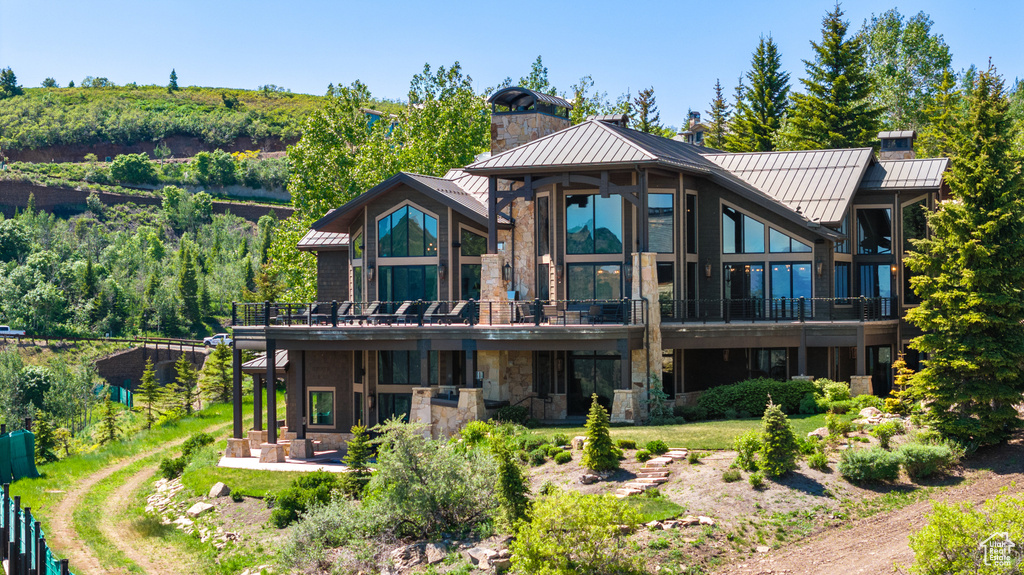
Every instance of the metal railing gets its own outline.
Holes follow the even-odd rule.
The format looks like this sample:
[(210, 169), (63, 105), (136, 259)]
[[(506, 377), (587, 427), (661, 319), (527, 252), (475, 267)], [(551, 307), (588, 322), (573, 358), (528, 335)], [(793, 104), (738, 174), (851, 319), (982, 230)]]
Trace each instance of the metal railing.
[(897, 298), (868, 298), (864, 297), (846, 298), (802, 298), (753, 299), (709, 299), (671, 300), (659, 302), (663, 322), (708, 323), (775, 322), (834, 321), (879, 321), (899, 319), (901, 311)]
[(233, 327), (306, 326), (399, 325), (485, 325), (489, 326), (512, 325), (562, 325), (642, 325), (646, 323), (647, 301), (627, 299), (587, 300), (479, 301), (472, 299), (457, 301), (347, 302), (278, 303), (274, 302), (236, 303), (232, 304), (232, 323)]

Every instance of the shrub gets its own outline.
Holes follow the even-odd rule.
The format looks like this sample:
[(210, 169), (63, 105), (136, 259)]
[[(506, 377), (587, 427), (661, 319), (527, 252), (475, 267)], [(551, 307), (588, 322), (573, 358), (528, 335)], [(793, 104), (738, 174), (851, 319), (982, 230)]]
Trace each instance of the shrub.
[(742, 476), (739, 470), (734, 469), (730, 469), (723, 472), (722, 477), (723, 481), (727, 483), (735, 482), (741, 480)]
[(556, 445), (548, 445), (547, 448), (547, 456), (553, 458), (558, 454), (564, 452), (562, 448)]
[(636, 443), (634, 440), (624, 439), (620, 439), (615, 442), (616, 446), (622, 449), (636, 449)]
[(748, 481), (751, 487), (758, 490), (765, 488), (765, 477), (764, 473), (760, 471), (752, 472), (748, 477)]
[(176, 458), (166, 458), (161, 461), (160, 466), (160, 472), (163, 477), (168, 480), (176, 478), (182, 474), (187, 464), (187, 460), (183, 457)]
[(673, 409), (674, 416), (681, 417), (686, 421), (700, 421), (705, 420), (709, 417), (705, 408), (698, 406), (682, 405), (684, 406), (675, 406)]
[(511, 423), (524, 424), (529, 417), (529, 413), (526, 407), (522, 406), (505, 406), (500, 408), (499, 408), (495, 415), (494, 419), (503, 423)]
[(850, 424), (835, 413), (828, 413), (826, 416), (826, 427), (831, 436), (840, 436), (850, 431)]
[(855, 397), (853, 400), (855, 406), (858, 411), (867, 407), (874, 407), (880, 410), (882, 410), (884, 406), (884, 401), (878, 396), (867, 394), (863, 394)]
[(350, 470), (339, 477), (339, 489), (346, 495), (353, 498), (361, 498), (371, 473), (369, 467), (370, 459), (373, 455), (373, 448), (366, 427), (362, 425), (353, 425), (350, 430), (353, 436), (347, 445), (347, 451), (342, 461)]
[(189, 460), (198, 451), (204, 447), (213, 443), (215, 439), (210, 434), (204, 433), (196, 433), (189, 437), (189, 439), (185, 441), (182, 447), (182, 457)]
[(552, 440), (552, 444), (558, 446), (563, 446), (570, 445), (571, 441), (568, 435), (560, 433), (554, 435)]
[(543, 496), (547, 496), (552, 495), (556, 493), (560, 490), (558, 486), (550, 480), (546, 480), (541, 486), (538, 492), (539, 495)]
[(656, 455), (661, 455), (668, 452), (669, 448), (665, 441), (659, 439), (650, 441), (645, 445), (646, 450)]
[(608, 412), (599, 404), (596, 392), (592, 397), (592, 403), (586, 424), (587, 434), (588, 439), (583, 451), (581, 462), (584, 467), (596, 471), (610, 471), (618, 468), (618, 458), (621, 452), (617, 453), (609, 432), (609, 419)]
[(933, 512), (928, 516), (926, 525), (919, 531), (910, 536), (910, 546), (915, 555), (913, 573), (983, 573), (987, 574), (1020, 572), (1010, 567), (1001, 570), (998, 566), (982, 564), (984, 556), (979, 544), (986, 541), (997, 531), (1005, 532), (1007, 540), (1017, 542), (1018, 549), (1024, 538), (1024, 494), (1011, 494), (1003, 493), (977, 507), (970, 502), (957, 504), (933, 503)]
[(753, 429), (738, 436), (734, 440), (734, 448), (737, 453), (736, 463), (744, 470), (751, 471), (757, 469), (757, 455), (760, 451), (762, 446), (762, 433)]
[(796, 440), (800, 454), (809, 455), (814, 453), (820, 449), (821, 443), (820, 439), (816, 436), (804, 437), (797, 436)]
[(758, 464), (759, 469), (769, 476), (778, 476), (786, 473), (796, 468), (796, 458), (799, 450), (792, 427), (787, 417), (783, 412), (780, 407), (770, 402), (762, 418), (763, 431), (761, 448), (759, 452), (760, 458)]
[(700, 459), (707, 455), (705, 452), (690, 451), (687, 456), (688, 464), (696, 464), (700, 462)]
[(840, 401), (835, 401), (829, 402), (828, 407), (831, 412), (838, 414), (845, 414), (851, 411), (854, 407), (853, 400), (842, 400)]
[(896, 454), (877, 447), (865, 449), (849, 449), (843, 452), (839, 465), (839, 471), (841, 475), (851, 481), (860, 482), (890, 481), (898, 478), (901, 460), (900, 456)]
[(762, 416), (767, 406), (769, 395), (787, 413), (796, 413), (803, 397), (809, 392), (817, 390), (811, 381), (787, 381), (783, 382), (764, 378), (743, 381), (733, 384), (714, 387), (704, 392), (698, 402), (698, 407), (703, 408), (709, 418), (720, 418), (726, 416), (728, 410), (732, 410), (736, 414), (744, 412), (756, 417)]
[(461, 437), (467, 446), (473, 447), (485, 443), (492, 430), (492, 426), (484, 421), (469, 421), (466, 425), (460, 432)]
[(110, 166), (110, 175), (112, 179), (120, 183), (139, 184), (149, 184), (156, 183), (157, 179), (156, 171), (153, 164), (145, 153), (137, 154), (124, 154), (116, 156)]
[(812, 382), (817, 389), (817, 394), (830, 402), (851, 400), (850, 387), (848, 383), (835, 381), (824, 378), (820, 378)]
[(648, 450), (644, 449), (637, 450), (636, 457), (637, 461), (643, 463), (648, 461), (654, 457)]
[(544, 464), (546, 460), (547, 456), (547, 449), (543, 448), (538, 448), (530, 452), (529, 456), (530, 458), (530, 464), (534, 466), (538, 466)]
[(878, 438), (881, 447), (885, 449), (890, 449), (890, 440), (895, 436), (905, 433), (905, 428), (902, 422), (896, 421), (886, 421), (878, 425), (871, 431), (871, 435)]
[(232, 501), (236, 503), (241, 503), (244, 499), (242, 493), (236, 490), (232, 490), (229, 495)]
[(528, 481), (525, 472), (513, 458), (513, 454), (506, 436), (499, 435), (490, 443), (491, 451), (498, 463), (496, 493), (503, 523), (507, 529), (514, 531), (519, 522), (528, 518), (530, 506)]
[(941, 443), (943, 439), (941, 433), (933, 429), (923, 429), (914, 434), (914, 440), (920, 443), (927, 444), (936, 444)]
[(554, 456), (555, 463), (561, 465), (570, 462), (572, 459), (572, 454), (566, 451), (561, 451)]
[(612, 573), (629, 574), (642, 572), (641, 558), (626, 544), (630, 533), (636, 529), (641, 521), (640, 514), (631, 502), (608, 495), (586, 495), (573, 491), (561, 491), (535, 502), (532, 521), (520, 530), (511, 546), (513, 571), (517, 573), (541, 573), (548, 574), (573, 573)]
[(821, 451), (810, 454), (807, 458), (807, 463), (810, 468), (822, 471), (827, 470), (829, 462), (828, 457)]
[(905, 403), (899, 399), (890, 397), (885, 399), (883, 411), (894, 414), (901, 415), (905, 415), (909, 413), (910, 407)]
[(917, 443), (905, 443), (896, 452), (900, 458), (904, 468), (910, 478), (914, 480), (930, 476), (954, 463), (956, 459), (952, 450), (946, 445), (928, 445)]
[(302, 475), (294, 480), (291, 487), (277, 494), (270, 520), (276, 527), (283, 528), (298, 519), (299, 514), (304, 512), (314, 505), (323, 505), (330, 501), (332, 492), (338, 488), (338, 480), (334, 473), (323, 471), (316, 471)]
[(815, 394), (812, 392), (808, 392), (801, 400), (799, 406), (799, 414), (812, 415), (819, 412)]

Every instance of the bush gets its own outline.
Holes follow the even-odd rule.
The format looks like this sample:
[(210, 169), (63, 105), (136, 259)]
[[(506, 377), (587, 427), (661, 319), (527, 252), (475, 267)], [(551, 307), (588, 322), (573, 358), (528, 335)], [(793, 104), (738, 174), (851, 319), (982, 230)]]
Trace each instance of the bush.
[(810, 454), (807, 458), (807, 462), (809, 467), (816, 470), (825, 471), (828, 467), (829, 462), (828, 457), (821, 451)]
[(548, 457), (555, 457), (559, 453), (564, 452), (562, 448), (556, 445), (548, 445), (546, 451)]
[(304, 512), (314, 505), (323, 505), (330, 501), (332, 492), (338, 488), (338, 479), (334, 473), (323, 471), (315, 471), (302, 475), (294, 480), (291, 487), (277, 494), (270, 520), (277, 528), (284, 528), (298, 519), (299, 514)]
[(536, 466), (542, 465), (545, 463), (547, 456), (547, 449), (543, 448), (538, 448), (530, 452), (529, 456), (531, 465)]
[(669, 448), (665, 441), (659, 439), (650, 441), (645, 446), (646, 450), (656, 455), (661, 455), (669, 451)]
[(511, 545), (513, 572), (520, 573), (560, 574), (565, 573), (613, 573), (625, 575), (643, 573), (642, 559), (627, 544), (629, 534), (639, 526), (642, 517), (633, 504), (610, 495), (586, 495), (573, 491), (561, 491), (535, 501), (532, 521), (520, 530)]
[(744, 470), (751, 471), (757, 469), (757, 455), (760, 451), (762, 446), (762, 436), (761, 431), (751, 430), (736, 437), (734, 441), (734, 449), (737, 453), (736, 463)]
[(820, 450), (821, 442), (817, 436), (803, 437), (797, 436), (796, 440), (800, 454), (810, 455)]
[(854, 404), (852, 400), (842, 400), (840, 401), (835, 401), (829, 402), (828, 409), (834, 413), (839, 414), (845, 414), (849, 412), (854, 408)]
[(213, 443), (214, 439), (210, 434), (204, 433), (196, 433), (189, 437), (182, 446), (182, 455), (177, 458), (166, 458), (161, 461), (160, 466), (160, 473), (166, 479), (170, 480), (181, 475), (192, 459), (194, 455), (204, 447)]
[(498, 466), (497, 471), (498, 476), (496, 493), (504, 528), (514, 531), (519, 522), (528, 518), (530, 506), (529, 493), (529, 484), (524, 471), (520, 465), (514, 460), (507, 436), (498, 434), (491, 443), (490, 447)]
[(867, 407), (874, 407), (880, 410), (882, 410), (884, 406), (884, 401), (878, 396), (867, 394), (863, 394), (855, 397), (853, 400), (855, 406), (858, 411)]
[(933, 429), (921, 429), (914, 436), (914, 441), (924, 444), (940, 444), (943, 440), (941, 433)]
[(698, 407), (703, 408), (709, 418), (721, 418), (726, 416), (728, 410), (733, 410), (737, 416), (741, 412), (745, 412), (755, 417), (760, 417), (767, 407), (769, 394), (776, 404), (780, 405), (785, 412), (794, 414), (798, 411), (802, 399), (807, 393), (816, 391), (814, 384), (808, 381), (788, 381), (784, 382), (763, 378), (743, 381), (733, 384), (714, 387), (705, 391), (698, 400)]
[(813, 384), (817, 389), (817, 394), (829, 402), (844, 401), (851, 399), (850, 387), (848, 383), (835, 381), (825, 378), (814, 380)]
[(592, 397), (592, 403), (586, 423), (587, 435), (587, 442), (584, 448), (581, 463), (585, 468), (595, 471), (610, 471), (618, 468), (618, 461), (622, 451), (617, 451), (611, 439), (609, 431), (609, 419), (608, 412), (599, 404), (596, 392)]
[(826, 416), (826, 427), (831, 436), (840, 436), (850, 431), (851, 427), (849, 423), (841, 418), (837, 413), (828, 413)]
[(901, 460), (900, 456), (878, 447), (873, 447), (866, 449), (849, 449), (843, 452), (839, 465), (839, 473), (850, 481), (861, 482), (892, 481), (898, 478)]
[(521, 425), (525, 423), (529, 416), (529, 413), (526, 407), (522, 406), (506, 406), (499, 408), (495, 415), (494, 419), (502, 423), (515, 423)]
[(556, 484), (549, 480), (546, 480), (541, 486), (538, 492), (539, 495), (543, 496), (547, 496), (552, 495), (556, 493), (560, 490)]
[(770, 402), (762, 418), (762, 444), (759, 452), (760, 458), (758, 464), (759, 469), (772, 477), (784, 474), (796, 468), (796, 458), (799, 450), (792, 427), (787, 417), (783, 412), (780, 407)]
[(572, 461), (572, 454), (566, 451), (562, 451), (554, 456), (555, 463), (561, 465)]
[(690, 451), (687, 456), (688, 464), (696, 464), (700, 462), (700, 459), (707, 455), (705, 452)]
[(878, 438), (881, 447), (885, 449), (890, 449), (890, 440), (895, 436), (905, 433), (905, 428), (902, 422), (896, 421), (886, 421), (878, 425), (871, 431), (871, 435)]
[(616, 446), (622, 449), (636, 449), (636, 443), (634, 440), (624, 439), (620, 439), (615, 442)]
[(636, 460), (642, 463), (646, 462), (653, 458), (653, 454), (651, 454), (647, 449), (641, 449), (636, 452)]
[(485, 443), (492, 430), (492, 426), (484, 421), (469, 421), (466, 425), (460, 432), (461, 437), (467, 446), (473, 447)]
[(808, 392), (801, 400), (799, 406), (799, 414), (812, 415), (819, 412), (815, 394), (812, 392)]
[(183, 472), (188, 462), (184, 457), (179, 457), (177, 458), (166, 458), (161, 461), (160, 466), (160, 472), (163, 478), (170, 480), (180, 476)]
[(146, 153), (138, 154), (124, 154), (116, 156), (110, 166), (110, 175), (112, 179), (120, 183), (139, 184), (155, 184), (157, 180), (156, 169)]
[(568, 435), (560, 433), (554, 435), (552, 440), (552, 444), (558, 446), (565, 446), (570, 445), (571, 441)]
[(765, 488), (765, 477), (764, 473), (760, 471), (752, 472), (748, 477), (748, 481), (751, 487), (758, 490)]
[(707, 410), (705, 408), (698, 406), (682, 405), (684, 406), (675, 406), (673, 409), (673, 414), (677, 417), (681, 417), (686, 421), (702, 421), (708, 418)]
[(186, 459), (191, 459), (194, 454), (204, 447), (213, 443), (214, 439), (210, 434), (204, 433), (195, 433), (182, 445), (182, 457)]
[(1024, 494), (1002, 494), (976, 507), (971, 502), (952, 505), (937, 502), (933, 503), (933, 512), (928, 516), (926, 525), (919, 531), (910, 536), (910, 547), (916, 556), (912, 572), (925, 574), (940, 573), (1015, 573), (1019, 571), (1009, 566), (1005, 569), (982, 564), (983, 555), (979, 545), (991, 537), (996, 532), (1005, 532), (1008, 540), (1017, 542), (1018, 549), (1024, 538)]
[(883, 412), (899, 415), (907, 415), (910, 411), (910, 407), (905, 403), (899, 399), (890, 397), (890, 398), (885, 398)]
[(722, 477), (723, 481), (727, 483), (735, 482), (741, 480), (742, 476), (739, 470), (734, 469), (730, 469), (723, 472)]
[(954, 463), (957, 459), (948, 445), (928, 445), (917, 443), (905, 443), (896, 451), (902, 462), (903, 466), (909, 477), (913, 480), (930, 476)]

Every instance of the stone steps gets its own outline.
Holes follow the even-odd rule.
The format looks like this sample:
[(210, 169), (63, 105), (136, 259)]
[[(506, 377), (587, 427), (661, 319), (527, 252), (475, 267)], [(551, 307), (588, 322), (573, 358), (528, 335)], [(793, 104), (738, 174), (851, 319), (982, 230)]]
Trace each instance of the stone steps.
[(662, 484), (668, 482), (668, 477), (657, 477), (653, 478), (637, 478), (633, 482), (653, 485), (657, 485)]
[(667, 478), (671, 472), (667, 470), (662, 470), (660, 471), (642, 471), (636, 474), (638, 478)]
[(624, 488), (619, 488), (615, 494), (617, 498), (622, 498), (641, 494), (644, 492), (640, 489)]
[(688, 452), (684, 451), (670, 451), (665, 454), (665, 457), (671, 458), (674, 461), (678, 461), (685, 460), (688, 456)]

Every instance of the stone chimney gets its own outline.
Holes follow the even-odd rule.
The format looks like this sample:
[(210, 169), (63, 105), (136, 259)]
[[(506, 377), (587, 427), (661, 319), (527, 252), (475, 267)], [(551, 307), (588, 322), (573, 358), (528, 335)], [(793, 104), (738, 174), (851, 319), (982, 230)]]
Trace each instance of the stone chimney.
[(915, 159), (914, 147), (913, 147), (916, 134), (913, 130), (904, 130), (900, 131), (883, 131), (878, 134), (880, 142), (880, 160), (890, 160)]
[(510, 87), (497, 91), (486, 100), (492, 107), (491, 132), (491, 154), (497, 154), (566, 128), (570, 127), (569, 112), (573, 105), (561, 98), (519, 87)]

